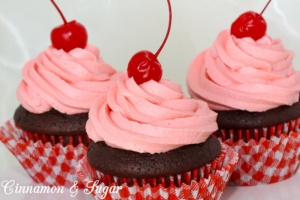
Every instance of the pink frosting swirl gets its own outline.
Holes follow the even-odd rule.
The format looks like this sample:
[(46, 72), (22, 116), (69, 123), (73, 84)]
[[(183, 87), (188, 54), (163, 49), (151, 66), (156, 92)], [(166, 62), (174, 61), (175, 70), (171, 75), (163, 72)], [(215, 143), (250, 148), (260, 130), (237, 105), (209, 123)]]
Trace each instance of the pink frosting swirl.
[(36, 58), (26, 63), (22, 71), (23, 79), (19, 85), (17, 91), (17, 98), (25, 109), (33, 113), (45, 113), (53, 108), (62, 113), (73, 114), (88, 112), (93, 100), (107, 94), (107, 92), (120, 74), (109, 65), (104, 63), (102, 59), (99, 55), (99, 49), (96, 47), (88, 44), (85, 49), (77, 48), (72, 50), (68, 53), (62, 50), (58, 50), (51, 46), (49, 47)]
[(110, 90), (106, 98), (102, 98), (94, 103), (91, 108), (89, 114), (89, 118), (86, 128), (89, 136), (94, 142), (105, 141), (109, 146), (122, 149), (130, 150), (142, 153), (156, 153), (165, 152), (179, 147), (184, 145), (200, 143), (205, 141), (217, 128), (216, 120), (217, 114), (209, 109), (206, 103), (202, 101), (187, 98), (181, 90), (181, 86), (170, 81), (163, 79), (158, 82), (152, 80), (139, 85), (136, 84), (133, 78), (129, 78), (126, 72), (119, 77), (116, 85)]
[(197, 55), (190, 65), (187, 74), (187, 85), (191, 97), (205, 100), (213, 110), (246, 110), (252, 112), (256, 111), (261, 112), (283, 105), (291, 105), (299, 100), (300, 84), (300, 72), (294, 70), (292, 60), (294, 56), (294, 52), (285, 49), (280, 39), (273, 39), (269, 36), (265, 36), (256, 42), (251, 38), (245, 38), (239, 39), (234, 36), (230, 35), (229, 30), (224, 30), (218, 36), (212, 47)]

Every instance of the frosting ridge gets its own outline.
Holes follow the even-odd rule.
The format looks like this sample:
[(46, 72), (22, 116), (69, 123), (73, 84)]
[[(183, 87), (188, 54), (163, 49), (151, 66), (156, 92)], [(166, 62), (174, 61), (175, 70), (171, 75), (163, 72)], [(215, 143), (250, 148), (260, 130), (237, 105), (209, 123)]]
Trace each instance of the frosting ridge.
[(105, 141), (108, 145), (112, 147), (144, 153), (157, 153), (164, 152), (186, 145), (204, 142), (217, 128), (216, 120), (217, 114), (209, 109), (205, 102), (198, 100), (186, 98), (179, 85), (168, 80), (163, 79), (158, 82), (152, 80), (139, 85), (137, 85), (133, 78), (128, 78), (127, 73), (123, 73), (119, 78), (106, 97), (101, 98), (92, 105), (89, 114), (89, 119), (86, 126), (87, 132), (89, 136), (94, 142)]
[(194, 58), (189, 67), (187, 75), (187, 86), (191, 97), (206, 100), (212, 110), (246, 110), (252, 112), (256, 111), (261, 112), (284, 105), (291, 105), (296, 102), (298, 102), (300, 89), (300, 72), (294, 70), (292, 60), (294, 56), (294, 52), (284, 48), (280, 39), (273, 39), (268, 35), (256, 41), (249, 37), (240, 39), (230, 35), (230, 30), (225, 30), (220, 33), (212, 46), (199, 54)]
[(61, 113), (72, 114), (76, 114), (88, 112), (92, 101), (106, 94), (108, 90), (120, 74), (112, 67), (104, 62), (102, 58), (99, 54), (99, 49), (92, 45), (87, 45), (84, 49), (76, 48), (68, 52), (61, 50), (56, 50), (53, 46), (49, 46), (45, 51), (39, 54), (37, 58), (33, 59), (26, 63), (22, 71), (23, 80), (20, 83), (17, 90), (17, 98), (25, 109), (35, 114), (47, 112), (53, 108)]

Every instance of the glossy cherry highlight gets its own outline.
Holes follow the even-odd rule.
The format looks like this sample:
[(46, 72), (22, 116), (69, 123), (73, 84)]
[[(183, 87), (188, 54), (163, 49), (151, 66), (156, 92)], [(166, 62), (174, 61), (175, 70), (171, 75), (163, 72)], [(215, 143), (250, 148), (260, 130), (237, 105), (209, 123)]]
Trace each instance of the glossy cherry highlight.
[(265, 20), (262, 16), (262, 15), (268, 6), (270, 4), (271, 0), (269, 0), (267, 4), (264, 8), (263, 10), (260, 14), (252, 11), (247, 11), (249, 12), (244, 13), (232, 24), (231, 29), (231, 34), (237, 37), (238, 38), (250, 37), (256, 41), (257, 40), (261, 39), (266, 33), (267, 28), (267, 24)]
[(158, 50), (154, 55), (152, 52), (144, 50), (137, 53), (133, 56), (129, 62), (127, 70), (128, 74), (129, 77), (133, 77), (135, 81), (137, 84), (141, 84), (150, 80), (154, 80), (158, 82), (161, 79), (162, 75), (162, 68), (157, 58), (164, 46), (168, 38), (170, 32), (172, 19), (172, 11), (171, 7), (170, 0), (167, 0), (169, 9), (169, 23), (167, 33), (164, 40), (162, 44)]
[(64, 22), (64, 24), (54, 28), (51, 33), (51, 41), (54, 48), (58, 49), (62, 49), (67, 52), (68, 52), (73, 49), (78, 48), (85, 48), (87, 44), (87, 41), (88, 37), (87, 32), (84, 26), (81, 24), (75, 21), (67, 22), (64, 16), (61, 11), (53, 0), (51, 0), (51, 1), (61, 16)]

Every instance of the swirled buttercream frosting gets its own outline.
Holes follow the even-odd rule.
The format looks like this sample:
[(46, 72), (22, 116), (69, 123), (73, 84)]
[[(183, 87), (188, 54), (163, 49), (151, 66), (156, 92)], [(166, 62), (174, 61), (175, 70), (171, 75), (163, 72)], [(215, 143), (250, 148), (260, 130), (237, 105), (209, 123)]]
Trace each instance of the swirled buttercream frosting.
[(88, 112), (91, 104), (96, 99), (107, 94), (107, 92), (115, 82), (120, 73), (116, 72), (116, 70), (109, 65), (105, 63), (99, 54), (99, 50), (96, 46), (88, 45), (84, 49), (78, 48), (74, 49), (69, 52), (55, 49), (53, 46), (49, 46), (45, 51), (39, 54), (37, 58), (30, 60), (24, 67), (22, 71), (23, 79), (19, 85), (17, 91), (17, 98), (25, 109), (36, 114), (47, 112), (53, 108), (61, 113), (70, 114), (75, 114)]
[(217, 114), (211, 110), (205, 102), (198, 100), (187, 98), (182, 91), (181, 86), (168, 80), (163, 79), (158, 82), (151, 80), (139, 85), (133, 79), (128, 77), (127, 73), (123, 73), (119, 78), (106, 97), (94, 102), (89, 113), (89, 119), (86, 127), (88, 135), (94, 142), (103, 141), (108, 145), (112, 147), (143, 153), (159, 153), (164, 152), (186, 145), (204, 142), (217, 128), (216, 120)]
[(214, 110), (244, 110), (252, 112), (261, 112), (284, 105), (291, 105), (298, 101), (300, 88), (300, 72), (294, 70), (292, 60), (295, 52), (285, 49), (280, 39), (273, 39), (268, 35), (256, 41), (249, 37), (239, 39), (234, 36), (230, 35), (229, 30), (224, 30), (219, 34), (212, 47), (198, 54), (190, 64), (187, 75), (187, 85), (191, 97), (207, 101), (210, 108)]

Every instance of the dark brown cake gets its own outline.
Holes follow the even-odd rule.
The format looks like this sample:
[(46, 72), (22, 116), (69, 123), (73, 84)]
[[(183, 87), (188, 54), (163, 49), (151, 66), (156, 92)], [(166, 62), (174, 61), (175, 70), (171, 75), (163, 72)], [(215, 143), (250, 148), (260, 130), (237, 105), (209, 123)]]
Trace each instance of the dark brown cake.
[[(85, 128), (86, 122), (88, 119), (88, 113), (77, 114), (71, 115), (63, 114), (53, 109), (49, 111), (42, 114), (35, 114), (28, 111), (20, 105), (16, 110), (14, 116), (14, 120), (16, 125), (23, 130), (32, 133), (42, 135), (50, 136), (63, 137), (63, 144), (65, 145), (71, 142), (69, 136), (80, 136), (84, 136), (82, 142), (87, 145), (87, 136)], [(74, 137), (72, 143), (76, 145), (81, 142), (77, 141), (76, 137)], [(58, 139), (55, 143), (59, 143)]]
[(213, 134), (203, 143), (185, 146), (163, 153), (157, 153), (153, 154), (147, 153), (141, 153), (119, 149), (108, 146), (103, 142), (91, 143), (88, 149), (87, 156), (88, 160), (92, 167), (104, 173), (120, 177), (143, 178), (151, 178), (162, 177), (177, 174), (179, 174), (201, 167), (215, 159), (221, 153), (221, 146), (219, 141)]
[(248, 129), (261, 128), (285, 123), (297, 118), (300, 116), (300, 101), (299, 101), (291, 106), (282, 106), (263, 112), (251, 112), (238, 110), (224, 111), (214, 111), (218, 113), (217, 122), (220, 129)]

